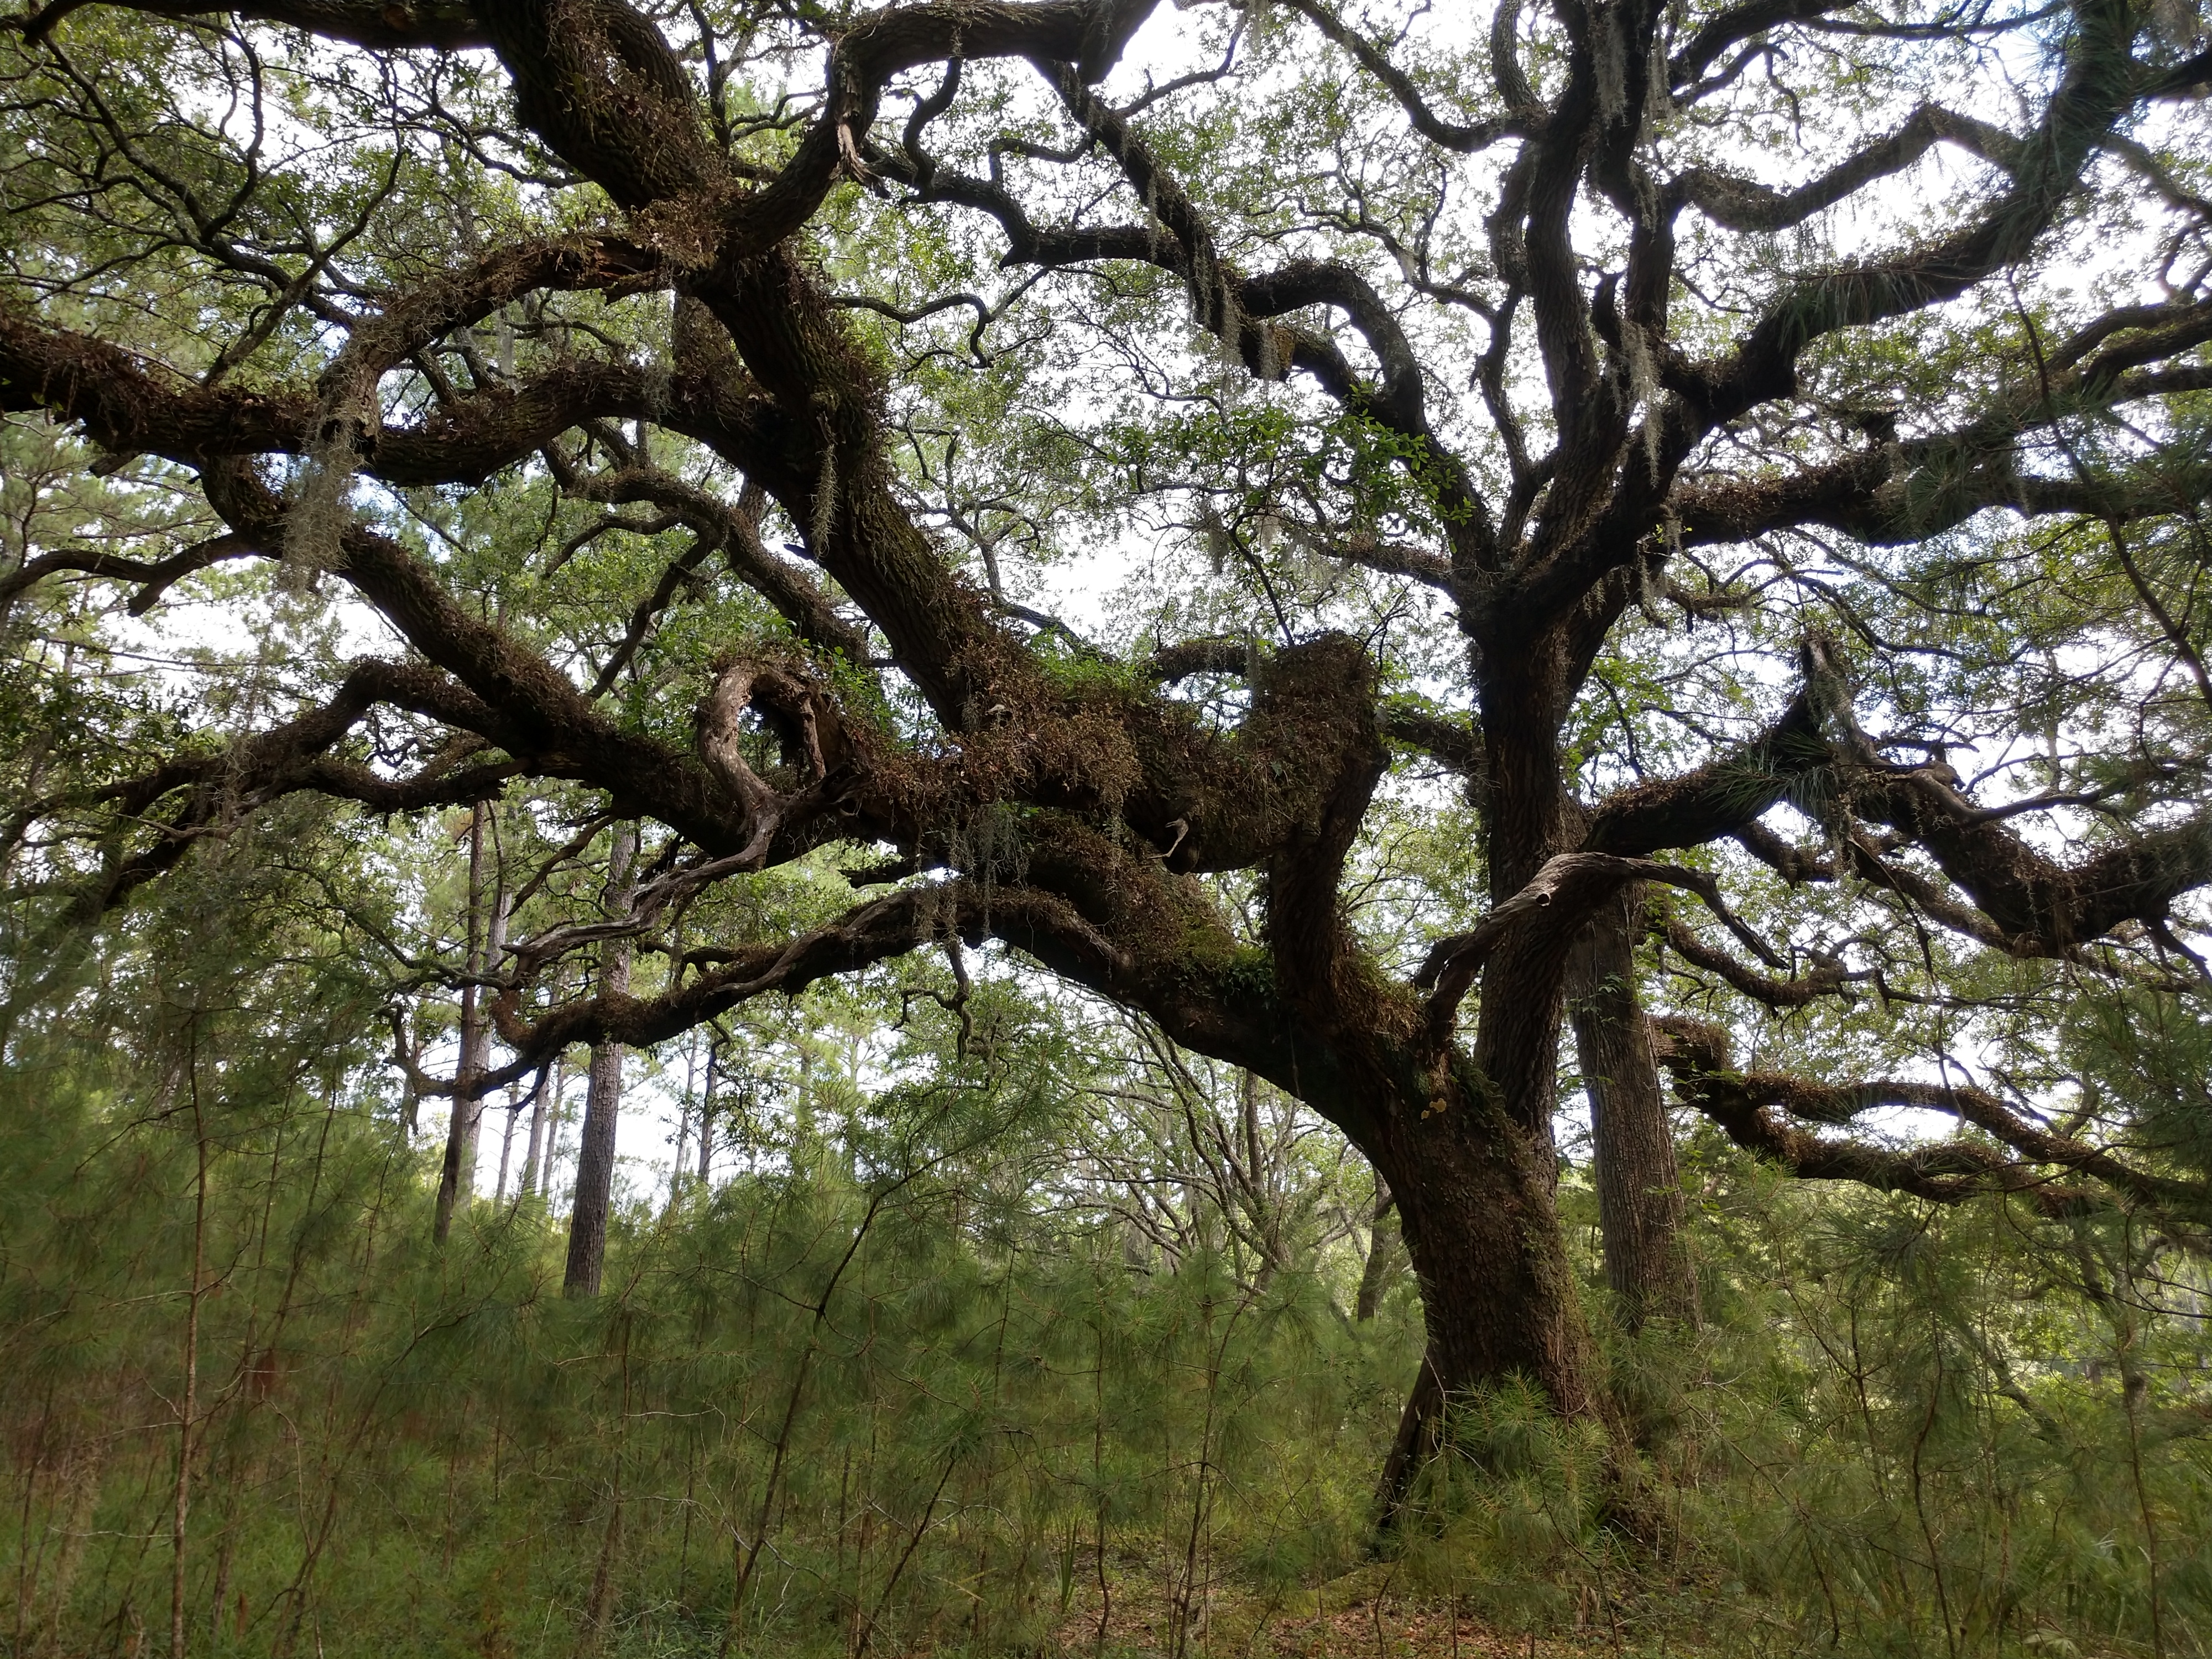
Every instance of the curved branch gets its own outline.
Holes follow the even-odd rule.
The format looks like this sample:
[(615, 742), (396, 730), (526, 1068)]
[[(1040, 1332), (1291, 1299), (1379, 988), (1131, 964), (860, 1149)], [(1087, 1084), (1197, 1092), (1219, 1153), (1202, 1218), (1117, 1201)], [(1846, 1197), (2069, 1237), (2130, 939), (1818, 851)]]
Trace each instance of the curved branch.
[(0, 617), (3, 619), (17, 596), (49, 576), (70, 571), (137, 586), (125, 607), (131, 616), (143, 616), (156, 605), (170, 586), (185, 577), (226, 561), (260, 556), (260, 549), (234, 534), (225, 534), (198, 542), (161, 560), (143, 561), (90, 550), (60, 550), (31, 558), (0, 581)]
[(1667, 67), (1670, 86), (1684, 89), (1703, 78), (1719, 58), (1738, 45), (1792, 21), (1806, 21), (1850, 9), (1856, 0), (1751, 0), (1708, 20), (1670, 59)]
[[(998, 216), (1010, 235), (1009, 263), (1072, 263), (1103, 258), (1129, 258), (1177, 271), (1189, 289), (1194, 316), (1260, 378), (1273, 380), (1293, 368), (1313, 373), (1332, 396), (1418, 443), (1410, 464), (1436, 487), (1449, 532), (1471, 558), (1487, 561), (1495, 556), (1495, 532), (1489, 509), (1460, 461), (1431, 431), (1419, 364), (1395, 315), (1358, 271), (1333, 261), (1295, 260), (1270, 273), (1248, 277), (1238, 275), (1222, 257), (1209, 225), (1182, 186), (1122, 115), (1096, 96), (1074, 72), (1061, 70), (1051, 76), (1062, 101), (1085, 132), (1111, 156), (1161, 228), (1039, 233), (1003, 187), (979, 181), (932, 178), (924, 196), (969, 201)], [(1354, 376), (1334, 346), (1304, 331), (1270, 326), (1268, 319), (1319, 305), (1345, 310), (1376, 356), (1381, 379), (1370, 387)]]
[[(1745, 1148), (1803, 1178), (1846, 1180), (1950, 1204), (1993, 1191), (2026, 1193), (2050, 1213), (2068, 1213), (2094, 1200), (2087, 1192), (2055, 1186), (2050, 1169), (2091, 1177), (2119, 1196), (2152, 1203), (2201, 1203), (2202, 1188), (2135, 1169), (2106, 1151), (2038, 1127), (1979, 1088), (1887, 1079), (1844, 1085), (1820, 1084), (1774, 1072), (1737, 1073), (1731, 1066), (1729, 1036), (1718, 1027), (1674, 1015), (1653, 1020), (1656, 1051), (1683, 1097)], [(1956, 1139), (1902, 1151), (1816, 1134), (1784, 1122), (1777, 1110), (1819, 1124), (1845, 1125), (1864, 1112), (1889, 1105), (1947, 1111), (1990, 1134), (1996, 1145)]]
[(1743, 541), (1769, 531), (1812, 524), (1836, 528), (1869, 545), (1899, 544), (1942, 532), (1991, 507), (2008, 508), (2028, 517), (2075, 514), (2121, 523), (2191, 511), (2212, 481), (2212, 463), (2175, 454), (2143, 477), (2057, 475), (2022, 471), (2020, 441), (2031, 432), (2132, 402), (2212, 391), (2212, 365), (2192, 362), (2146, 367), (2212, 342), (2212, 302), (2186, 305), (2120, 307), (2080, 331), (2055, 351), (2051, 369), (2033, 386), (2008, 387), (1976, 418), (1948, 431), (1898, 442), (1892, 411), (1860, 411), (1850, 416), (1878, 441), (1838, 459), (1769, 479), (1696, 479), (1676, 492), (1674, 503), (1686, 546)]
[(1939, 143), (1949, 142), (2008, 172), (2017, 155), (2020, 143), (1999, 128), (1933, 104), (1922, 104), (1895, 132), (1869, 145), (1813, 180), (1784, 192), (1753, 180), (1703, 167), (1686, 170), (1675, 183), (1686, 200), (1714, 222), (1734, 231), (1772, 233), (1796, 226), (1876, 180), (1905, 171)]
[(1437, 116), (1410, 77), (1390, 63), (1388, 57), (1316, 0), (1287, 0), (1291, 9), (1306, 17), (1327, 38), (1344, 50), (1390, 92), (1416, 131), (1442, 148), (1461, 154), (1474, 155), (1522, 130), (1522, 124), (1512, 115), (1467, 123), (1448, 121)]
[(1437, 941), (1413, 979), (1414, 988), (1430, 992), (1424, 1007), (1431, 1033), (1444, 1034), (1485, 961), (1511, 931), (1539, 916), (1556, 936), (1571, 939), (1597, 905), (1630, 881), (1647, 881), (1680, 888), (1695, 894), (1730, 931), (1772, 968), (1786, 966), (1775, 951), (1731, 911), (1711, 875), (1653, 860), (1596, 852), (1554, 854), (1519, 892), (1493, 908), (1474, 929)]
[(697, 568), (718, 548), (719, 539), (710, 534), (696, 534), (691, 545), (667, 565), (653, 592), (635, 606), (625, 633), (595, 678), (588, 694), (594, 698), (603, 696), (614, 684), (643, 645), (655, 621), (685, 586), (695, 581)]
[(2081, 0), (2073, 9), (2078, 33), (2069, 46), (2064, 74), (2035, 130), (2018, 144), (2011, 185), (1978, 219), (1924, 248), (1857, 264), (1844, 270), (1802, 281), (1765, 313), (1729, 359), (1677, 385), (1696, 406), (1696, 425), (1705, 429), (1795, 388), (1796, 362), (1810, 343), (1831, 333), (1916, 312), (1958, 296), (1985, 278), (2024, 258), (2078, 187), (2082, 170), (2101, 140), (2140, 96), (2131, 48), (2136, 17), (2124, 0)]
[[(543, 657), (518, 645), (497, 627), (470, 615), (410, 553), (387, 537), (354, 524), (341, 532), (342, 575), (428, 659), (467, 687), (483, 706), (472, 727), (544, 773), (587, 779), (640, 814), (657, 817), (710, 852), (727, 854), (744, 844), (744, 833), (700, 764), (649, 736), (621, 729)], [(210, 471), (204, 479), (210, 501), (240, 533), (265, 547), (282, 545), (286, 515), (282, 505), (257, 477), (236, 469)]]
[[(772, 993), (793, 994), (821, 979), (853, 972), (897, 956), (928, 941), (944, 914), (959, 914), (959, 893), (935, 888), (908, 889), (854, 907), (831, 924), (780, 944), (747, 946), (687, 983), (648, 999), (610, 992), (526, 1018), (521, 1011), (519, 990), (511, 988), (493, 1002), (491, 1012), (501, 1041), (514, 1053), (512, 1060), (480, 1076), (477, 1085), (486, 1090), (505, 1086), (571, 1045), (615, 1042), (643, 1048), (669, 1040), (754, 997)], [(434, 1085), (430, 1092), (452, 1093), (455, 1084)]]
[[(1851, 805), (1864, 817), (1889, 825), (1927, 849), (1943, 872), (2006, 937), (2003, 948), (2015, 955), (2064, 956), (2128, 921), (2161, 921), (2172, 898), (2212, 883), (2212, 812), (2201, 812), (2176, 824), (2147, 831), (2069, 866), (2056, 862), (1964, 797), (1930, 768), (1859, 773), (1846, 781)], [(1899, 872), (1885, 862), (1881, 868), (1893, 885)]]
[(1802, 690), (1771, 725), (1741, 749), (1675, 778), (1649, 781), (1620, 792), (1603, 801), (1595, 813), (1583, 846), (1589, 851), (1641, 856), (1666, 848), (1695, 847), (1743, 830), (1784, 799), (1801, 776), (1826, 764), (1831, 756), (1819, 729), (1817, 706), (1809, 693)]
[[(377, 3), (375, 0), (249, 0), (244, 4), (209, 3), (207, 0), (100, 0), (147, 15), (178, 18), (223, 15), (303, 29), (317, 35), (376, 50), (428, 49), (441, 52), (465, 51), (489, 45), (489, 38), (476, 9), (454, 0), (405, 0), (399, 3)], [(47, 6), (0, 24), (15, 26), (33, 42), (45, 36), (67, 15), (95, 0), (51, 0)]]
[[(413, 426), (387, 428), (362, 405), (339, 463), (342, 471), (356, 467), (398, 487), (479, 482), (538, 451), (559, 433), (595, 418), (647, 419), (701, 441), (740, 464), (777, 451), (780, 435), (768, 400), (732, 386), (726, 375), (696, 372), (669, 376), (633, 364), (572, 358), (516, 385), (461, 397)], [(327, 398), (164, 383), (138, 359), (107, 343), (43, 325), (0, 309), (0, 411), (45, 410), (80, 425), (93, 442), (116, 455), (155, 454), (191, 467), (246, 455), (308, 453), (325, 443)]]
[(1840, 994), (1850, 982), (1873, 977), (1870, 971), (1847, 972), (1838, 963), (1820, 963), (1813, 973), (1786, 980), (1776, 979), (1747, 968), (1728, 953), (1707, 945), (1679, 918), (1654, 916), (1651, 929), (1653, 937), (1660, 939), (1690, 964), (1716, 975), (1740, 993), (1776, 1011), (1802, 1006), (1820, 997)]
[(482, 708), (441, 674), (421, 666), (372, 659), (354, 664), (327, 702), (216, 751), (174, 759), (137, 777), (96, 789), (32, 803), (18, 816), (24, 820), (67, 810), (103, 809), (121, 830), (144, 819), (169, 795), (185, 793), (166, 818), (153, 820), (155, 839), (134, 854), (112, 860), (98, 880), (78, 893), (55, 925), (64, 929), (90, 921), (122, 903), (137, 888), (167, 872), (198, 840), (222, 833), (261, 805), (289, 792), (313, 791), (361, 802), (376, 811), (398, 811), (478, 798), (520, 769), (497, 763), (455, 770), (449, 757), (409, 778), (390, 779), (327, 755), (379, 702), (428, 713), (465, 728)]
[(1385, 705), (1378, 719), (1384, 736), (1427, 755), (1464, 777), (1478, 776), (1485, 763), (1480, 733), (1467, 718), (1439, 715), (1415, 707), (1395, 703)]
[(767, 599), (810, 644), (840, 653), (854, 665), (866, 663), (868, 654), (865, 635), (840, 617), (819, 586), (800, 568), (769, 553), (761, 538), (759, 519), (765, 500), (757, 486), (750, 484), (736, 505), (672, 474), (642, 465), (626, 465), (613, 472), (569, 482), (572, 493), (588, 499), (614, 502), (652, 501), (682, 517), (703, 537), (712, 536), (720, 547), (733, 574)]

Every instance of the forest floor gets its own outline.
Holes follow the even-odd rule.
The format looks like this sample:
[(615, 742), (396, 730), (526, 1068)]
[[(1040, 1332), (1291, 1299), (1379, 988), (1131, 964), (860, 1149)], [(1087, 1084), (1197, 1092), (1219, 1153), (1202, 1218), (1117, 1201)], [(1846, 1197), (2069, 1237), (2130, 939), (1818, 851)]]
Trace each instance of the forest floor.
[(1164, 1583), (1122, 1581), (1115, 1584), (1102, 1634), (1097, 1585), (1088, 1585), (1071, 1600), (1068, 1615), (1054, 1632), (1054, 1648), (1069, 1659), (1094, 1655), (1102, 1659), (1155, 1659), (1155, 1656), (1236, 1656), (1237, 1659), (1577, 1659), (1618, 1645), (1607, 1642), (1601, 1612), (1584, 1608), (1582, 1629), (1567, 1638), (1506, 1632), (1433, 1595), (1394, 1593), (1395, 1568), (1381, 1563), (1357, 1570), (1318, 1589), (1265, 1596), (1227, 1585), (1215, 1585), (1201, 1610), (1194, 1596), (1188, 1609)]

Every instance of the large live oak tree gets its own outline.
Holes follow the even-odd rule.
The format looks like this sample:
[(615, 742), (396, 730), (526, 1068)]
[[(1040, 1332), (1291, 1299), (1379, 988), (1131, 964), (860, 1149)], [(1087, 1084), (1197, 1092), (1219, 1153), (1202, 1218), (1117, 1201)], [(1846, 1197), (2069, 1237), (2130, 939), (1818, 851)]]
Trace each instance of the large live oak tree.
[[(71, 574), (125, 585), (135, 613), (229, 560), (337, 579), (404, 640), (404, 654), (358, 659), (321, 700), (108, 781), (18, 801), (9, 829), (104, 824), (51, 921), (82, 929), (258, 805), (306, 790), (401, 814), (562, 781), (650, 831), (626, 909), (519, 933), (483, 971), (502, 1058), (466, 1069), (463, 1098), (526, 1078), (572, 1044), (654, 1045), (739, 1005), (954, 939), (1003, 945), (1311, 1104), (1368, 1156), (1394, 1198), (1423, 1293), (1430, 1347), (1390, 1480), (1398, 1481), (1446, 1394), (1518, 1373), (1569, 1414), (1599, 1409), (1590, 1337), (1554, 1212), (1559, 1046), (1570, 1015), (1592, 1092), (1609, 1273), (1629, 1319), (1693, 1309), (1660, 1073), (1726, 1134), (1785, 1169), (1953, 1199), (1996, 1190), (2067, 1205), (2178, 1202), (2176, 1180), (1982, 1086), (1735, 1072), (1725, 1030), (1645, 1016), (1646, 930), (1708, 983), (1778, 1008), (1864, 988), (1876, 971), (1832, 953), (1810, 966), (1742, 917), (1726, 883), (1756, 866), (2000, 957), (2187, 980), (2171, 908), (2212, 879), (2189, 715), (2144, 728), (2124, 775), (1980, 799), (1899, 710), (1880, 629), (1800, 625), (1774, 583), (1714, 575), (1705, 549), (1917, 546), (2048, 523), (2126, 574), (2142, 600), (2146, 696), (2177, 663), (2212, 690), (2149, 550), (2193, 525), (2203, 465), (2186, 433), (2212, 375), (2206, 204), (2156, 135), (2195, 133), (2212, 63), (2189, 23), (2118, 0), (2012, 8), (1833, 0), (1502, 2), (1468, 47), (1316, 0), (1155, 17), (1152, 0), (943, 0), (870, 11), (620, 0), (56, 0), (13, 22), (11, 198), (21, 223), (0, 307), (0, 406), (72, 424), (112, 469), (192, 478), (219, 525), (179, 549), (46, 546), (0, 580), (8, 600)], [(1271, 641), (1237, 628), (1103, 650), (1008, 593), (998, 558), (1057, 537), (1065, 482), (955, 416), (961, 376), (984, 388), (1023, 355), (1061, 377), (1077, 469), (1159, 507), (1189, 565), (1248, 574)], [(495, 495), (520, 477), (592, 514), (560, 557), (611, 527), (676, 550), (593, 659), (472, 601), (395, 503)], [(1766, 710), (1669, 775), (1579, 748), (1594, 672), (1631, 630), (1676, 651), (1674, 625), (1764, 629)], [(1347, 897), (1395, 753), (1441, 766), (1468, 804), (1486, 908), (1394, 963)], [(871, 891), (831, 924), (779, 939), (669, 933), (708, 894), (848, 845), (875, 846)], [(625, 672), (725, 567), (781, 624), (690, 648), (691, 740), (620, 701)], [(232, 65), (234, 98), (143, 119), (102, 86), (112, 8)], [(1285, 590), (1299, 569), (1419, 594), (1456, 643), (1413, 671)], [(391, 135), (387, 183), (287, 210), (266, 134), (340, 118)], [(1892, 1103), (1954, 1113), (1962, 1138), (1905, 1152), (1797, 1129)], [(565, 967), (622, 937), (669, 957), (665, 977), (578, 997)], [(1184, 27), (1217, 55), (1139, 92), (1123, 59)], [(2121, 270), (2061, 296), (2045, 267), (2096, 223)], [(2003, 120), (1917, 92), (1974, 65), (2020, 98)], [(507, 204), (429, 211), (399, 182), (405, 157)], [(134, 322), (126, 273), (157, 256), (172, 284)], [(1804, 82), (1808, 160), (1774, 140)], [(428, 240), (410, 270), (390, 217), (409, 203)], [(313, 90), (239, 136), (283, 76)], [(992, 479), (962, 493), (960, 441)]]

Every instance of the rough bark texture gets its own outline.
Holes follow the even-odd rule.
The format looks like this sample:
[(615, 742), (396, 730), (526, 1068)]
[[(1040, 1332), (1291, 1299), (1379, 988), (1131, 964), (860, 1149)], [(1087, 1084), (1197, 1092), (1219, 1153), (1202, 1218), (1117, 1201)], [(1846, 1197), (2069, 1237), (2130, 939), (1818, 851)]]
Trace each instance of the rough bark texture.
[(705, 1085), (701, 1102), (696, 1152), (696, 1176), (702, 1193), (711, 1191), (715, 1088), (720, 1062), (720, 1048), (709, 1043)]
[(1698, 1316), (1697, 1283), (1683, 1231), (1684, 1205), (1674, 1142), (1648, 1022), (1638, 994), (1634, 948), (1645, 902), (1643, 886), (1633, 884), (1600, 908), (1576, 945), (1570, 964), (1570, 1012), (1592, 1121), (1595, 1180), (1607, 1279), (1624, 1328), (1634, 1331), (1655, 1316), (1694, 1322)]
[(1471, 1077), (1443, 1109), (1405, 1110), (1388, 1144), (1370, 1150), (1397, 1200), (1403, 1234), (1422, 1295), (1428, 1349), (1378, 1493), (1382, 1513), (1391, 1514), (1439, 1431), (1436, 1415), (1449, 1399), (1479, 1386), (1518, 1376), (1539, 1387), (1564, 1415), (1585, 1415), (1596, 1410), (1589, 1334), (1555, 1212), (1556, 1161), (1549, 1136), (1510, 1114), (1496, 1091)]
[(468, 880), (465, 912), (467, 981), (462, 988), (459, 1017), (459, 1053), (447, 1136), (435, 1202), (433, 1237), (441, 1243), (447, 1238), (454, 1215), (465, 1195), (472, 1197), (483, 1098), (478, 1085), (485, 1066), (487, 1029), (479, 1007), (479, 982), (484, 971), (484, 805), (480, 801), (471, 805), (468, 830)]
[(541, 1071), (535, 1082), (529, 1100), (530, 1109), (529, 1129), (525, 1164), (517, 1185), (515, 1203), (540, 1194), (547, 1147), (546, 1133), (548, 1113), (548, 1073)]
[(1376, 1315), (1402, 1251), (1402, 1239), (1393, 1197), (1386, 1183), (1378, 1177), (1367, 1254), (1355, 1298), (1354, 1316), (1361, 1323), (1370, 1320)]
[[(604, 1038), (591, 1048), (585, 1113), (580, 1136), (563, 1289), (571, 1297), (596, 1297), (601, 1285), (615, 1168), (617, 1133), (621, 1102), (624, 1044)], [(635, 824), (623, 821), (613, 830), (606, 888), (610, 909), (626, 908), (637, 843)], [(611, 939), (602, 949), (601, 995), (618, 998), (628, 994), (632, 962), (629, 939)]]

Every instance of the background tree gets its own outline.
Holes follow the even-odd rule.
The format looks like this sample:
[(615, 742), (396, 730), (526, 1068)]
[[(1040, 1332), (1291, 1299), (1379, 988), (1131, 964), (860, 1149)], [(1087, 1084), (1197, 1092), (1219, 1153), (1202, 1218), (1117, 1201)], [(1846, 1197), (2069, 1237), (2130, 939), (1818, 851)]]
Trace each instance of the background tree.
[[(2207, 300), (2198, 23), (2117, 0), (1967, 11), (1914, 4), (1502, 4), (1476, 41), (1339, 14), (1316, 1), (1155, 17), (1145, 0), (641, 10), (620, 0), (181, 7), (60, 0), (14, 21), (0, 402), (83, 434), (75, 471), (179, 506), (26, 544), (7, 595), (71, 574), (126, 586), (136, 614), (237, 560), (273, 561), (291, 604), (336, 586), (405, 648), (298, 655), (248, 703), (192, 710), (166, 745), (94, 722), (70, 762), (21, 781), (10, 840), (36, 839), (42, 940), (82, 930), (255, 812), (307, 793), (392, 815), (515, 793), (537, 807), (490, 1011), (506, 1059), (443, 1087), (457, 1113), (578, 1044), (652, 1046), (754, 1000), (951, 941), (1000, 944), (1324, 1115), (1388, 1182), (1423, 1293), (1428, 1352), (1385, 1491), (1396, 1493), (1448, 1395), (1518, 1375), (1568, 1418), (1597, 1408), (1589, 1334), (1556, 1213), (1555, 1070), (1572, 965), (1615, 1273), (1632, 1317), (1693, 1306), (1674, 1227), (1656, 1061), (1720, 1130), (1787, 1170), (1954, 1199), (1996, 1189), (2057, 1214), (2114, 1203), (2179, 1213), (2200, 1191), (2164, 1152), (2046, 1110), (2061, 1074), (1978, 1073), (1988, 1048), (2083, 977), (2193, 995), (2193, 896), (2212, 876), (2212, 823), (2198, 809), (2211, 690), (2196, 641)], [(1738, 1065), (1724, 1024), (1643, 1022), (1636, 883), (1668, 951), (1704, 988), (1779, 1007), (1875, 991), (1899, 1075), (1867, 1079), (1816, 1015), (1767, 1063)], [(1060, 561), (1152, 553), (1150, 603), (1079, 628), (1040, 607)], [(1955, 1114), (1962, 1136), (1909, 1152), (1797, 1128), (1893, 1104)], [(615, 819), (647, 825), (624, 914), (590, 921), (580, 862)], [(564, 995), (563, 961), (623, 939), (653, 969)]]
[[(623, 1049), (619, 1041), (602, 1040), (591, 1048), (564, 1285), (571, 1295), (594, 1295), (599, 1291), (615, 1170), (617, 1129), (622, 1097)], [(615, 826), (609, 858), (607, 887), (611, 909), (626, 909), (636, 848), (635, 827), (626, 823)], [(600, 998), (627, 994), (631, 964), (629, 939), (617, 935), (603, 945), (599, 970)]]

